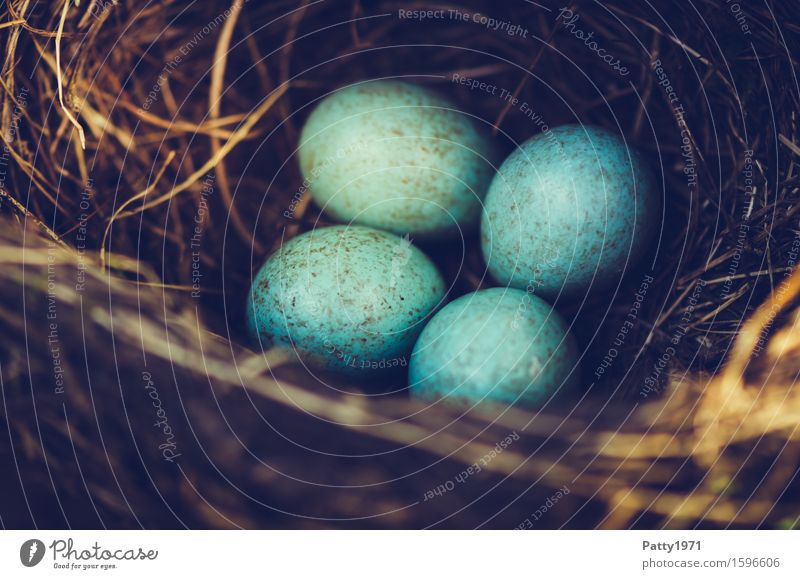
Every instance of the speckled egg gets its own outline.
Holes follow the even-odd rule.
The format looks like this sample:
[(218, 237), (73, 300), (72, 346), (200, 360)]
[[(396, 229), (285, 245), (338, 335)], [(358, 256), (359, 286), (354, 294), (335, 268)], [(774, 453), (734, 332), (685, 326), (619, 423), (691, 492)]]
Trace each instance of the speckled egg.
[(255, 341), (264, 349), (274, 346), (293, 347), (303, 363), (315, 368), (322, 368), (349, 374), (407, 366), (409, 353), (426, 320), (445, 298), (445, 284), (435, 265), (406, 238), (363, 226), (333, 226), (304, 233), (287, 242), (268, 259), (255, 278), (248, 297), (248, 327)]
[(575, 298), (592, 288), (604, 287), (617, 282), (627, 268), (640, 258), (659, 229), (661, 198), (652, 175), (641, 159), (622, 139), (603, 128), (583, 125), (566, 125), (552, 129), (525, 142), (506, 159), (493, 180), (487, 195), (481, 226), (482, 250), (490, 272), (499, 283), (539, 293), (551, 299), (561, 296)]
[(457, 236), (459, 229), (477, 229), (481, 204), (494, 173), (493, 162), (497, 160), (492, 143), (472, 118), (436, 92), (407, 82), (379, 79), (348, 86), (328, 96), (315, 108), (303, 128), (298, 155), (304, 183), (316, 203), (337, 220), (357, 223), (419, 238), (439, 238)]
[(578, 350), (575, 340), (561, 316), (546, 302), (535, 295), (514, 288), (492, 288), (465, 295), (447, 305), (433, 317), (423, 331), (414, 347), (410, 362), (409, 381), (412, 396), (431, 401), (441, 398), (446, 400), (471, 404), (490, 402), (531, 407), (539, 405), (556, 393), (575, 392), (579, 376)]

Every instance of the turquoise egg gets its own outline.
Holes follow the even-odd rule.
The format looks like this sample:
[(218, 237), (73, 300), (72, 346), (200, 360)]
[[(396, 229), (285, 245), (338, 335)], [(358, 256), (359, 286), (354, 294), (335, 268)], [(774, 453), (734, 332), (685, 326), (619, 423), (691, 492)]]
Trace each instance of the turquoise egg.
[(280, 346), (294, 349), (303, 363), (310, 366), (350, 374), (407, 366), (410, 351), (426, 320), (442, 301), (446, 292), (444, 282), (435, 265), (406, 238), (363, 226), (333, 226), (304, 233), (288, 241), (269, 258), (255, 277), (248, 298), (248, 326), (251, 336), (263, 349)]
[(409, 368), (409, 383), (412, 396), (428, 401), (439, 399), (475, 404), (486, 401), (530, 407), (539, 405), (556, 393), (576, 391), (579, 378), (578, 348), (575, 340), (561, 316), (543, 299), (521, 290), (510, 288), (493, 288), (468, 294), (452, 302), (439, 311), (424, 329), (414, 347)]
[(575, 298), (595, 287), (606, 287), (616, 282), (644, 253), (659, 228), (661, 199), (652, 175), (642, 160), (622, 139), (603, 128), (583, 125), (565, 125), (541, 134), (525, 142), (504, 161), (492, 182), (486, 198), (481, 227), (482, 251), (490, 272), (499, 283), (535, 292), (553, 300), (560, 295)]
[(298, 155), (305, 188), (326, 213), (340, 221), (357, 223), (419, 238), (440, 238), (458, 236), (459, 229), (477, 229), (482, 202), (494, 172), (493, 162), (497, 159), (491, 142), (470, 117), (436, 92), (407, 82), (388, 80), (377, 80), (348, 86), (326, 97), (313, 111), (302, 130)]

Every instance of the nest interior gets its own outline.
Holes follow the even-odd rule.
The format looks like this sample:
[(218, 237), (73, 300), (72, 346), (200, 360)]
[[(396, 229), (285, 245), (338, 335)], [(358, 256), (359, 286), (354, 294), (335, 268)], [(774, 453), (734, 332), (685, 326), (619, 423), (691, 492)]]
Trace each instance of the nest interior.
[[(793, 389), (798, 369), (798, 238), (797, 17), (784, 2), (721, 8), (718, 2), (572, 2), (300, 2), (51, 2), (16, 0), (2, 6), (0, 208), (3, 214), (0, 322), (5, 330), (1, 354), (4, 477), (0, 505), (3, 526), (84, 527), (444, 526), (449, 527), (784, 527), (797, 525), (798, 399)], [(601, 125), (621, 134), (646, 156), (664, 191), (664, 217), (657, 245), (611, 292), (556, 306), (572, 320), (583, 350), (584, 398), (574, 407), (500, 413), (418, 405), (402, 396), (372, 398), (329, 391), (277, 352), (252, 352), (244, 333), (244, 299), (255, 270), (284, 239), (331, 222), (307, 199), (295, 156), (301, 125), (319, 98), (352, 81), (402, 77), (440, 90), (484, 122), (505, 151), (549, 127), (577, 122)], [(475, 238), (464, 243), (425, 246), (454, 287), (451, 298), (488, 284)], [(621, 325), (632, 311), (635, 323), (621, 338)]]

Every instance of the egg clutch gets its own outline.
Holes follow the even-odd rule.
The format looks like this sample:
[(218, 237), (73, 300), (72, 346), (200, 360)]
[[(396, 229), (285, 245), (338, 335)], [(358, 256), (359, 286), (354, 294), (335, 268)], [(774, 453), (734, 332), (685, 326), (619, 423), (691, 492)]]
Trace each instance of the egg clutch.
[[(567, 323), (550, 304), (559, 300), (580, 300), (588, 291), (611, 287), (646, 250), (660, 221), (660, 201), (655, 181), (641, 158), (618, 135), (599, 127), (575, 124), (553, 128), (520, 144), (503, 162), (485, 126), (438, 93), (412, 83), (381, 79), (347, 86), (324, 98), (311, 113), (302, 131), (298, 151), (300, 168), (313, 200), (341, 225), (318, 228), (292, 238), (271, 255), (255, 277), (248, 298), (248, 331), (260, 348), (291, 348), (305, 367), (352, 376), (373, 377), (392, 368), (408, 366), (410, 395), (423, 400), (473, 404), (490, 402), (534, 408), (554, 397), (577, 392), (580, 351)], [(497, 286), (464, 295), (447, 303), (448, 289), (437, 267), (412, 241), (434, 243), (479, 231), (484, 261)]]

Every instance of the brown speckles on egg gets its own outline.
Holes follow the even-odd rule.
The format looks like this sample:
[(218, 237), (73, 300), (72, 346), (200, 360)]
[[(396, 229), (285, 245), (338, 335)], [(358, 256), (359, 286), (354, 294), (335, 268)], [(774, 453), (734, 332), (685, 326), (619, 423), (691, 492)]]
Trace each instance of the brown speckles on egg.
[(494, 288), (468, 294), (449, 304), (436, 314), (426, 327), (415, 346), (409, 366), (410, 392), (414, 395), (426, 400), (445, 398), (451, 401), (464, 400), (471, 404), (490, 401), (527, 406), (537, 406), (553, 395), (574, 392), (580, 377), (577, 346), (564, 321), (546, 302), (521, 290), (505, 288)]
[[(292, 239), (270, 258), (257, 275), (251, 300), (249, 326), (266, 339), (277, 337), (291, 340), (307, 362), (350, 373), (366, 370), (361, 366), (344, 364), (345, 359), (372, 362), (395, 359), (408, 355), (427, 315), (441, 304), (445, 293), (444, 282), (432, 262), (417, 248), (395, 235), (361, 226), (337, 226), (315, 230)], [(272, 280), (272, 284), (262, 284), (263, 278)]]
[(435, 91), (401, 81), (374, 81), (345, 88), (324, 99), (312, 114), (303, 130), (299, 153), (304, 176), (312, 181), (311, 193), (316, 202), (338, 219), (369, 225), (401, 234), (410, 233), (415, 237), (445, 237), (477, 225), (481, 201), (488, 187), (496, 154), (489, 138), (479, 130), (470, 117), (457, 111), (454, 106)]
[(533, 279), (537, 281), (537, 291), (548, 297), (556, 297), (562, 288), (574, 296), (593, 286), (607, 285), (619, 280), (619, 273), (642, 256), (656, 232), (661, 203), (650, 172), (635, 155), (631, 165), (628, 148), (622, 140), (604, 129), (583, 125), (565, 125), (527, 141), (504, 162), (492, 183), (485, 202), (486, 210), (481, 226), (482, 249), (493, 277), (502, 283), (524, 289)]

